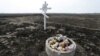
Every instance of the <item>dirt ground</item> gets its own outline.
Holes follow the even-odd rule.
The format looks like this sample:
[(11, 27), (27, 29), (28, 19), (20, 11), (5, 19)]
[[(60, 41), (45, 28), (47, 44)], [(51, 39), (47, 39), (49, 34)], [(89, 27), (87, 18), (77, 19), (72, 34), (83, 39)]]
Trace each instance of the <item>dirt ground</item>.
[(61, 34), (65, 35), (66, 36), (67, 36), (75, 41), (77, 45), (77, 47), (76, 51), (75, 56), (100, 56), (100, 31), (98, 30), (92, 30), (84, 28), (69, 26), (70, 25), (55, 24), (53, 23), (47, 24), (47, 30), (44, 31), (43, 28), (43, 23), (35, 23), (33, 24), (29, 23), (25, 23), (19, 24), (7, 22), (8, 23), (4, 22), (0, 22), (0, 56), (47, 56), (46, 52), (45, 51), (45, 40), (50, 37), (60, 33)]

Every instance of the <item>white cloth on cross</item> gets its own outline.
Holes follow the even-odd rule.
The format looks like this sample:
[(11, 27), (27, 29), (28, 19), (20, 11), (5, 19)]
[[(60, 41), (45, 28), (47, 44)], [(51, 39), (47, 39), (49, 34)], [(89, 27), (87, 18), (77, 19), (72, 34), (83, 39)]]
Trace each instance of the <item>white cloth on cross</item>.
[(48, 16), (44, 13), (42, 13), (43, 16), (47, 18), (49, 18), (49, 16)]

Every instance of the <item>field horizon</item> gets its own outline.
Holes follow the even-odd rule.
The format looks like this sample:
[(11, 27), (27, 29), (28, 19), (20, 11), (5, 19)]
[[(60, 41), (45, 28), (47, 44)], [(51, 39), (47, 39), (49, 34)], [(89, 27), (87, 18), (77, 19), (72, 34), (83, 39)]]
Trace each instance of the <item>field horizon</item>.
[[(48, 22), (52, 23), (50, 22), (55, 23), (66, 24), (75, 26), (88, 28), (100, 30), (100, 13), (79, 13), (81, 14), (73, 13), (47, 13), (47, 15), (51, 18), (47, 19), (47, 24)], [(43, 22), (43, 15), (40, 13), (11, 13), (13, 14), (7, 13), (1, 13), (0, 16), (0, 21), (7, 19), (6, 20), (6, 21), (17, 22), (17, 23), (20, 22), (18, 23), (23, 22), (33, 22), (31, 23), (36, 22)]]

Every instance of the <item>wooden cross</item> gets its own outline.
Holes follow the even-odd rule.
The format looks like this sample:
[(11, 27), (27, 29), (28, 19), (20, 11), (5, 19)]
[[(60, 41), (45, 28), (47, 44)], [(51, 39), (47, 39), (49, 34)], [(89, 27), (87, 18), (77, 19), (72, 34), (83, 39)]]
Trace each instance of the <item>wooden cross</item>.
[(48, 18), (50, 17), (46, 15), (47, 10), (50, 9), (52, 9), (47, 7), (48, 5), (46, 2), (45, 0), (45, 2), (40, 10), (42, 10), (44, 12), (42, 13), (44, 17), (44, 30), (46, 30), (46, 18)]

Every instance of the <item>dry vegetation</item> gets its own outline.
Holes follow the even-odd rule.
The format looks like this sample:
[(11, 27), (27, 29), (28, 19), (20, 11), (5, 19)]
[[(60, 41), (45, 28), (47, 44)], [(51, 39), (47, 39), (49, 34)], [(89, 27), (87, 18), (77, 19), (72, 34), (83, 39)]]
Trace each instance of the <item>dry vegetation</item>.
[[(94, 22), (98, 22), (99, 18), (100, 18), (98, 15), (89, 16), (91, 15), (85, 16), (87, 15), (70, 15), (72, 16), (68, 15), (67, 16), (65, 15), (60, 15), (56, 16), (51, 14), (50, 16), (49, 14), (50, 18), (49, 20), (48, 18), (48, 24), (47, 22), (48, 28), (45, 32), (43, 29), (42, 16), (40, 15), (23, 16), (11, 17), (13, 16), (7, 17), (1, 17), (2, 20), (0, 20), (0, 56), (48, 56), (45, 53), (44, 49), (45, 47), (45, 40), (49, 37), (54, 35), (58, 33), (60, 33), (64, 35), (67, 35), (68, 37), (73, 39), (77, 44), (77, 48), (75, 56), (100, 56), (100, 30), (94, 30), (93, 28), (98, 29), (99, 27), (98, 25), (94, 25), (97, 24)], [(92, 29), (85, 28), (81, 28), (87, 23), (82, 24), (83, 21), (89, 23), (89, 24), (85, 26), (88, 27), (92, 28)], [(83, 26), (81, 27), (75, 27), (76, 25), (79, 26)], [(86, 20), (87, 18), (87, 22)], [(97, 18), (98, 20), (96, 20)], [(91, 18), (93, 19), (90, 19)], [(59, 19), (61, 20), (58, 20)], [(92, 23), (93, 22), (95, 23)], [(73, 25), (75, 26), (72, 26)], [(95, 28), (96, 27), (98, 28)]]
[[(94, 29), (100, 29), (100, 14), (47, 14), (51, 17), (50, 18), (46, 20), (49, 22), (52, 22), (57, 23), (66, 24), (69, 25), (67, 24), (71, 25), (76, 26), (89, 28)], [(43, 16), (40, 14), (15, 14), (11, 15), (13, 14), (8, 15), (10, 14), (4, 15), (1, 14), (0, 17), (0, 19), (8, 19), (8, 21), (17, 22), (15, 23), (22, 22), (32, 22), (30, 23), (38, 21), (39, 22), (43, 22)]]

